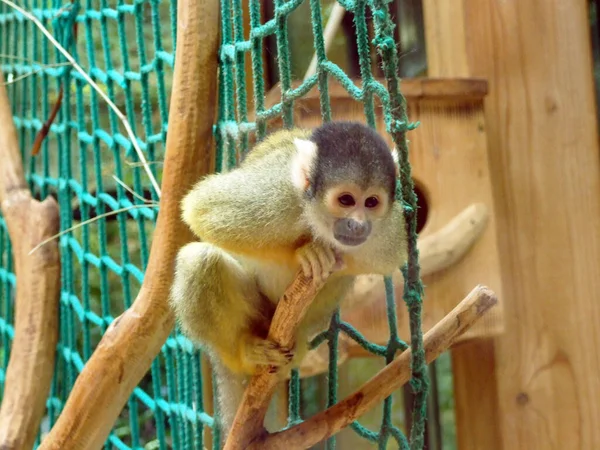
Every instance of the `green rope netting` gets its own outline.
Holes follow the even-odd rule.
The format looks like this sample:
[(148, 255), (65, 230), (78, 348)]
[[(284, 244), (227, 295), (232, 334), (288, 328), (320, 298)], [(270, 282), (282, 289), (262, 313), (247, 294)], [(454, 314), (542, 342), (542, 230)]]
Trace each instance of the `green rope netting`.
[[(0, 62), (6, 80), (29, 186), (36, 197), (42, 199), (52, 194), (59, 202), (62, 231), (94, 218), (92, 222), (60, 236), (61, 263), (60, 330), (55, 372), (38, 441), (53, 426), (80, 371), (112, 320), (130, 306), (143, 281), (158, 208), (147, 202), (158, 199), (117, 116), (29, 20), (0, 2)], [(249, 0), (250, 40), (245, 40), (241, 0), (221, 1), (222, 38), (219, 78), (219, 114), (215, 129), (218, 171), (229, 169), (247, 150), (251, 135), (264, 136), (268, 131), (267, 120), (280, 116), (287, 127), (294, 125), (294, 102), (317, 84), (323, 121), (333, 120), (327, 86), (332, 76), (363, 106), (367, 124), (376, 125), (375, 97), (379, 98), (388, 132), (400, 151), (402, 169), (396, 196), (404, 203), (409, 231), (410, 262), (403, 270), (405, 281), (404, 299), (410, 315), (414, 404), (410, 441), (392, 421), (392, 398), (384, 400), (381, 425), (376, 432), (356, 421), (351, 427), (361, 436), (385, 449), (390, 437), (402, 448), (422, 449), (428, 384), (421, 333), (421, 286), (416, 243), (416, 198), (414, 194), (405, 135), (410, 128), (397, 77), (398, 56), (387, 0), (339, 0), (354, 16), (362, 82), (358, 87), (325, 54), (321, 5), (318, 0), (309, 0), (319, 70), (293, 90), (287, 24), (289, 15), (304, 2), (300, 0), (275, 0), (274, 18), (261, 24), (259, 0)], [(167, 97), (171, 84), (176, 38), (176, 2), (155, 0), (89, 0), (62, 3), (56, 0), (24, 0), (18, 4), (41, 21), (127, 117), (156, 178), (160, 181), (168, 116)], [(218, 423), (204, 409), (201, 352), (175, 329), (140, 384), (136, 387), (107, 440), (105, 448), (130, 449), (202, 449), (206, 445), (205, 428), (213, 428), (213, 449), (220, 446)], [(397, 335), (396, 310), (391, 280), (385, 278), (390, 334), (386, 347), (371, 343), (335, 313), (329, 328), (312, 343), (329, 345), (328, 407), (337, 401), (337, 341), (342, 332), (389, 363), (397, 352), (409, 347)], [(10, 242), (4, 220), (0, 216), (0, 392), (3, 388), (13, 337), (15, 276)], [(263, 45), (269, 36), (275, 36), (282, 101), (267, 109), (265, 105), (265, 70), (262, 59)], [(32, 143), (55, 103), (61, 83), (66, 87), (63, 104), (38, 157), (30, 156)], [(299, 375), (294, 371), (290, 383), (289, 424), (302, 422), (301, 400), (303, 396)], [(247, 91), (244, 62), (248, 52), (252, 60), (254, 121), (249, 121)], [(372, 46), (379, 52), (386, 81), (385, 86), (373, 77), (370, 58)], [(366, 14), (370, 9), (376, 39), (369, 43)], [(129, 193), (114, 177), (131, 186), (136, 195)], [(335, 448), (334, 437), (327, 442), (327, 448)], [(74, 20), (78, 25), (77, 36), (72, 32)]]
[[(287, 25), (287, 17), (302, 4), (303, 0), (275, 0), (274, 18), (264, 24), (260, 23), (260, 0), (249, 0), (250, 20), (249, 40), (244, 39), (242, 0), (234, 0), (230, 3), (222, 2), (221, 16), (223, 37), (220, 53), (220, 78), (219, 115), (216, 131), (218, 146), (217, 169), (226, 170), (234, 166), (239, 156), (248, 152), (249, 134), (254, 132), (260, 138), (267, 134), (267, 120), (281, 116), (285, 127), (294, 127), (294, 100), (300, 98), (318, 84), (322, 121), (333, 120), (328, 89), (328, 80), (332, 76), (344, 87), (352, 98), (363, 103), (366, 122), (375, 128), (376, 118), (374, 96), (379, 97), (387, 130), (400, 152), (401, 172), (396, 198), (403, 202), (409, 231), (409, 263), (403, 270), (405, 282), (404, 299), (409, 310), (411, 337), (413, 377), (411, 381), (415, 394), (410, 444), (400, 430), (391, 423), (391, 397), (384, 401), (383, 418), (379, 432), (372, 432), (357, 422), (353, 423), (352, 428), (366, 439), (379, 443), (380, 448), (385, 448), (390, 436), (396, 439), (401, 448), (422, 448), (428, 387), (424, 350), (422, 346), (421, 314), (422, 285), (420, 280), (417, 248), (416, 215), (417, 201), (412, 180), (405, 134), (416, 125), (408, 122), (405, 100), (401, 94), (398, 76), (398, 55), (393, 33), (394, 26), (388, 10), (389, 0), (347, 0), (338, 2), (354, 15), (362, 86), (355, 85), (342, 69), (326, 57), (320, 0), (310, 0), (311, 18), (317, 61), (317, 72), (292, 89), (291, 65)], [(409, 346), (397, 336), (396, 307), (391, 279), (385, 278), (390, 334), (388, 345), (383, 347), (370, 344), (349, 324), (341, 322), (339, 312), (332, 318), (329, 330), (316, 338), (313, 345), (328, 341), (330, 359), (327, 407), (337, 402), (337, 345), (339, 332), (345, 333), (369, 351), (386, 358), (388, 364), (397, 352)], [(276, 37), (276, 50), (281, 92), (280, 102), (266, 110), (262, 51), (264, 39), (273, 33)], [(244, 63), (246, 52), (250, 52), (252, 61), (255, 122), (248, 122), (246, 87)], [(300, 379), (296, 371), (290, 381), (289, 425), (300, 422)], [(371, 44), (380, 55), (387, 87), (375, 80), (371, 68)], [(372, 13), (376, 38), (370, 44), (366, 17), (367, 9)], [(335, 437), (328, 441), (328, 448), (335, 447)]]

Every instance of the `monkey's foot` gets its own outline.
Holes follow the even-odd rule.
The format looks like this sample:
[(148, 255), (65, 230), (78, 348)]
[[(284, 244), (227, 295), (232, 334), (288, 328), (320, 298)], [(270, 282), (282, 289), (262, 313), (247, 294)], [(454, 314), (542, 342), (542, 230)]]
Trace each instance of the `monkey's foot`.
[(341, 264), (341, 260), (333, 248), (316, 241), (312, 241), (298, 249), (296, 253), (305, 276), (310, 277), (319, 282), (329, 275)]
[(263, 365), (279, 367), (284, 366), (290, 363), (294, 356), (294, 350), (292, 349), (280, 347), (278, 344), (272, 341), (252, 336), (247, 338), (243, 350), (244, 353), (243, 358), (246, 364), (250, 366), (256, 366)]

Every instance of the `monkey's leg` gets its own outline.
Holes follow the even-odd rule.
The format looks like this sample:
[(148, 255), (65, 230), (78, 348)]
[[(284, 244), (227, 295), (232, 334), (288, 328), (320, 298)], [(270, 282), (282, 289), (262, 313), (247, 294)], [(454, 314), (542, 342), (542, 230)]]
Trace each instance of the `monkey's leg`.
[(171, 292), (171, 303), (184, 333), (192, 340), (201, 344), (210, 353), (220, 360), (231, 372), (251, 374), (255, 372), (258, 365), (272, 365), (279, 366), (287, 364), (293, 356), (288, 349), (283, 349), (265, 338), (271, 318), (265, 301), (258, 290), (254, 279), (234, 257), (214, 245), (196, 242), (184, 246), (177, 255), (175, 276)]

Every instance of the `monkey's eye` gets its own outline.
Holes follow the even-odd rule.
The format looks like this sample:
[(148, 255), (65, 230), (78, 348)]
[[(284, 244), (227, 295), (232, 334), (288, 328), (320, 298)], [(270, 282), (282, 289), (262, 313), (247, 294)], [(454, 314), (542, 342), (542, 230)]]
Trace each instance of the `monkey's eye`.
[(370, 208), (375, 208), (379, 203), (379, 201), (377, 197), (372, 196), (372, 197), (367, 198), (365, 201), (365, 207)]
[(355, 199), (349, 194), (343, 194), (338, 198), (338, 202), (343, 206), (347, 207), (354, 206), (355, 204)]

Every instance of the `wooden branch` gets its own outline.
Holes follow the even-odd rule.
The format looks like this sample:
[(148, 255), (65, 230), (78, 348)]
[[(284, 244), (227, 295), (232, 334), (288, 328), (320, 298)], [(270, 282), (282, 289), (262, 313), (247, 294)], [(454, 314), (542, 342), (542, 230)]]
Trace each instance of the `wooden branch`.
[[(367, 382), (358, 390), (339, 403), (303, 422), (286, 430), (271, 434), (264, 434), (243, 448), (261, 450), (283, 450), (308, 448), (334, 435), (391, 394), (411, 379), (411, 350), (408, 349)], [(478, 286), (442, 320), (425, 335), (424, 342), (427, 363), (433, 361), (453, 344), (459, 336), (463, 333), (498, 302), (494, 293), (486, 287)]]
[(436, 272), (446, 269), (462, 258), (477, 240), (485, 228), (489, 214), (486, 205), (482, 203), (476, 203), (466, 208), (442, 228), (434, 233), (422, 238), (419, 242), (420, 260), (421, 267), (423, 268), (422, 275), (424, 277)]
[(11, 192), (19, 190), (27, 191), (28, 187), (24, 175), (16, 130), (14, 126), (12, 113), (6, 91), (4, 77), (0, 71), (0, 150), (2, 159), (0, 161), (0, 202), (6, 200)]
[[(323, 35), (325, 52), (327, 53), (332, 43), (341, 23), (343, 18), (347, 11), (341, 4), (335, 2), (324, 30)], [(311, 60), (308, 68), (304, 76), (304, 80), (306, 80), (316, 72), (317, 64), (317, 55), (315, 51)]]
[(180, 247), (194, 238), (180, 218), (180, 200), (201, 175), (212, 172), (214, 163), (212, 127), (216, 111), (217, 54), (219, 39), (219, 2), (215, 0), (181, 0), (178, 5), (177, 40), (174, 77), (169, 116), (169, 126), (160, 207), (149, 263), (142, 287), (133, 305), (112, 323), (76, 381), (58, 421), (41, 445), (40, 449), (92, 449), (101, 447), (133, 389), (148, 370), (174, 325), (174, 316), (168, 302), (175, 258)]
[[(252, 378), (245, 392), (223, 450), (246, 449), (246, 443), (253, 441), (260, 435), (266, 432), (263, 424), (266, 413), (280, 376), (269, 367), (264, 367), (259, 373)], [(296, 330), (310, 304), (323, 285), (325, 280), (319, 283), (299, 273), (279, 301), (269, 331), (268, 338), (284, 348), (292, 347)]]
[(52, 197), (40, 202), (32, 198), (25, 180), (16, 132), (2, 74), (0, 72), (0, 198), (2, 213), (6, 222), (15, 260), (16, 287), (14, 336), (4, 386), (4, 396), (0, 410), (0, 449), (24, 449), (33, 447), (46, 406), (46, 402), (54, 370), (56, 346), (59, 326), (60, 260), (58, 242), (54, 241), (35, 254), (28, 255), (30, 249), (45, 239), (57, 233), (59, 229), (58, 205)]

